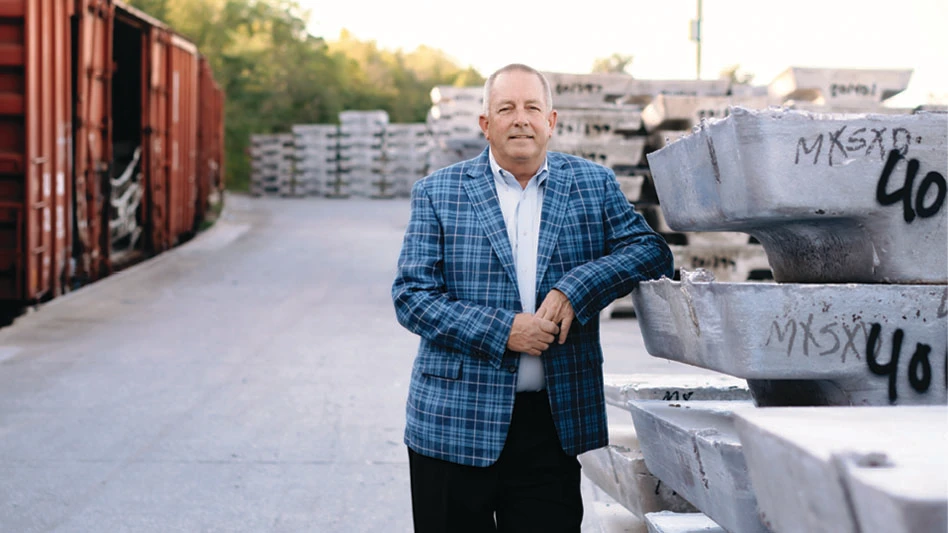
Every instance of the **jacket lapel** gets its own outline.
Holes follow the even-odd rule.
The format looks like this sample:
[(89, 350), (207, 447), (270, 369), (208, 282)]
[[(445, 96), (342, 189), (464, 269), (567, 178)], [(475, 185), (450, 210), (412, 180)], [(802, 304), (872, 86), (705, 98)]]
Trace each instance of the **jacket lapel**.
[(561, 229), (573, 180), (573, 173), (567, 169), (565, 159), (552, 152), (548, 152), (548, 160), (549, 174), (546, 184), (540, 224), (537, 261), (537, 286), (540, 286), (547, 269)]
[(512, 282), (516, 286), (517, 280), (511, 246), (497, 196), (494, 180), (488, 160), (488, 153), (486, 149), (468, 171), (466, 177), (463, 181), (465, 190), (470, 199), (477, 217), (485, 231), (492, 248), (499, 259), (505, 271)]

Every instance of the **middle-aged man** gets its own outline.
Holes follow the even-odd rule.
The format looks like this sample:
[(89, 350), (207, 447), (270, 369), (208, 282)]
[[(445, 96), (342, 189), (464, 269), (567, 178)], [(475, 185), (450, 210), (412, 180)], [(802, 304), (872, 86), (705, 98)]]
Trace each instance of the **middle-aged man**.
[(399, 322), (421, 337), (408, 392), (405, 440), (409, 455), (415, 532), (578, 532), (583, 517), (578, 454), (608, 444), (598, 314), (607, 304), (628, 293), (641, 281), (672, 274), (672, 257), (666, 244), (631, 207), (611, 170), (586, 160), (546, 150), (557, 120), (549, 84), (542, 74), (525, 65), (511, 64), (492, 74), (485, 84), (483, 113), (478, 121), (490, 145), (479, 157), (444, 168), (417, 182), (412, 191), (411, 212), (392, 293)]

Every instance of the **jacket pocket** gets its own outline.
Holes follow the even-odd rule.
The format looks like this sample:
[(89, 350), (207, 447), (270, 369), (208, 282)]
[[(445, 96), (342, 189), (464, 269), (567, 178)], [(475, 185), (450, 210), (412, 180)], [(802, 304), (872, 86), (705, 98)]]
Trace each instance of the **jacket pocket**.
[(458, 358), (454, 357), (441, 355), (442, 356), (430, 356), (421, 361), (419, 367), (422, 375), (432, 377), (455, 380), (459, 379), (461, 374), (462, 361)]

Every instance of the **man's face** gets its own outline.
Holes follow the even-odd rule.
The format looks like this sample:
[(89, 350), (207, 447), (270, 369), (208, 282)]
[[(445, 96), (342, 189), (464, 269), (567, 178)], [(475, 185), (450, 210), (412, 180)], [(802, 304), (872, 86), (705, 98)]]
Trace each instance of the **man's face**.
[(491, 92), (487, 115), (481, 115), (479, 119), (480, 126), (489, 142), (495, 158), (501, 167), (508, 168), (516, 166), (538, 166), (542, 163), (556, 120), (556, 112), (549, 108), (542, 82), (532, 73), (514, 70), (501, 73), (495, 79)]

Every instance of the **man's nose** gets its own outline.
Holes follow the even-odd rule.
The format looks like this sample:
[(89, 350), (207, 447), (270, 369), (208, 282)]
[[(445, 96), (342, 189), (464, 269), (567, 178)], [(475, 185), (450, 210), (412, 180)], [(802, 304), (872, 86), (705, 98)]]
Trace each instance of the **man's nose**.
[(515, 125), (520, 126), (524, 126), (528, 123), (526, 111), (521, 109), (516, 112), (514, 119)]

